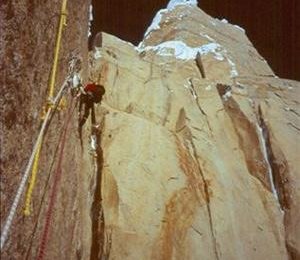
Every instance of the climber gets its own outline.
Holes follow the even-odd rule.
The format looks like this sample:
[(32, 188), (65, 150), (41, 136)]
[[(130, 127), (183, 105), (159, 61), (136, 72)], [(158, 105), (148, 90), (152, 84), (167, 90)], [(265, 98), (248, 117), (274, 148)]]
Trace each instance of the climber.
[[(80, 91), (78, 95), (79, 99), (79, 115), (78, 130), (80, 139), (82, 145), (82, 128), (85, 123), (91, 112), (91, 119), (92, 127), (95, 127), (96, 119), (95, 121), (95, 116), (94, 103), (100, 103), (102, 99), (102, 97), (105, 93), (105, 90), (103, 86), (95, 83), (96, 82), (92, 82), (87, 84), (84, 88), (80, 88)], [(84, 111), (82, 115), (82, 108), (84, 104)]]

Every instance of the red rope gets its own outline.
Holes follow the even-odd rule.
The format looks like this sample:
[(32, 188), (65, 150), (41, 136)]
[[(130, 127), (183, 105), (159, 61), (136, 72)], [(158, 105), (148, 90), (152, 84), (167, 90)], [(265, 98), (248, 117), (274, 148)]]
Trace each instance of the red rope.
[(68, 113), (66, 122), (63, 131), (64, 131), (59, 142), (61, 143), (56, 170), (54, 176), (54, 182), (49, 200), (50, 200), (47, 211), (45, 224), (41, 239), (37, 256), (36, 260), (41, 260), (44, 258), (46, 247), (48, 241), (50, 224), (51, 224), (51, 220), (57, 194), (58, 185), (61, 178), (62, 172), (62, 165), (65, 145), (68, 127), (70, 123), (74, 110), (76, 106), (75, 106), (71, 110), (73, 101), (72, 99)]

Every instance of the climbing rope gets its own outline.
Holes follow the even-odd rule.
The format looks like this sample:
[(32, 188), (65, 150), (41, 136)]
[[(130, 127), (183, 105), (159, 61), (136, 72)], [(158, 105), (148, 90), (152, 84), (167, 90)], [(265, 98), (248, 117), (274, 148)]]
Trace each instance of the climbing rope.
[(46, 182), (43, 188), (42, 187), (43, 192), (40, 197), (39, 205), (37, 205), (38, 209), (36, 210), (37, 214), (35, 218), (34, 228), (33, 229), (31, 235), (29, 239), (30, 241), (26, 251), (26, 255), (23, 260), (28, 260), (30, 259), (30, 255), (32, 248), (32, 246), (35, 240), (36, 236), (36, 234), (40, 221), (39, 221), (41, 217), (42, 213), (42, 208), (46, 199), (47, 191), (48, 189), (49, 191), (50, 184), (51, 174), (55, 165), (56, 159), (60, 146), (60, 141), (62, 138), (64, 130), (64, 123), (60, 128), (58, 136), (59, 136), (58, 141), (55, 146), (55, 147), (51, 162), (49, 162), (49, 169), (46, 175), (47, 175)]
[(20, 201), (21, 196), (25, 187), (27, 179), (30, 175), (30, 170), (33, 164), (32, 176), (26, 197), (25, 208), (24, 214), (29, 216), (30, 212), (30, 205), (32, 194), (36, 180), (37, 173), (38, 169), (38, 164), (42, 147), (42, 141), (47, 127), (53, 115), (56, 110), (58, 105), (62, 98), (64, 89), (67, 85), (67, 82), (64, 83), (61, 89), (58, 93), (55, 99), (53, 101), (55, 83), (56, 79), (57, 70), (59, 54), (61, 43), (63, 27), (66, 25), (67, 8), (67, 0), (62, 0), (61, 12), (58, 30), (57, 34), (54, 54), (54, 58), (49, 85), (49, 91), (47, 103), (45, 110), (45, 115), (42, 121), (42, 126), (39, 133), (38, 137), (36, 141), (24, 174), (22, 178), (18, 189), (4, 226), (1, 235), (1, 240), (0, 249), (2, 250), (8, 235), (13, 219)]
[(58, 105), (60, 101), (67, 86), (67, 81), (65, 81), (63, 85), (54, 100), (53, 105), (54, 103), (54, 108), (47, 111), (45, 118), (42, 124), (41, 128), (34, 146), (29, 160), (19, 186), (12, 205), (10, 209), (9, 213), (4, 225), (3, 229), (1, 233), (1, 238), (0, 249), (2, 250), (7, 238), (13, 219), (20, 201), (20, 199), (26, 184), (26, 182), (30, 174), (30, 170), (32, 166), (35, 156), (45, 132), (49, 122), (52, 118), (53, 112), (55, 112)]
[(67, 8), (67, 0), (63, 0), (62, 3), (60, 19), (59, 24), (56, 41), (55, 49), (54, 54), (54, 58), (51, 75), (49, 83), (49, 98), (50, 102), (54, 94), (54, 89), (56, 78), (58, 64), (58, 60), (61, 43), (63, 27), (66, 25)]
[(42, 146), (42, 137), (41, 140), (38, 145), (38, 146), (34, 160), (32, 169), (32, 173), (31, 177), (29, 181), (29, 185), (28, 190), (26, 196), (25, 203), (25, 207), (24, 212), (25, 216), (29, 216), (31, 213), (30, 207), (32, 194), (33, 192), (34, 186), (35, 186), (38, 169), (38, 164), (40, 156), (40, 154)]
[[(61, 43), (63, 27), (66, 23), (66, 14), (67, 0), (63, 0), (62, 3), (60, 19), (57, 34), (55, 47), (54, 54), (54, 58), (51, 73), (49, 84), (49, 91), (47, 101), (44, 107), (44, 112), (52, 108), (53, 104), (52, 101), (53, 97), (57, 71), (59, 54)], [(25, 216), (29, 216), (31, 212), (30, 206), (31, 204), (32, 194), (35, 186), (38, 170), (38, 165), (40, 157), (40, 154), (42, 146), (42, 137), (38, 145), (38, 148), (35, 155), (32, 171), (31, 177), (29, 181), (29, 186), (26, 195), (24, 212)]]
[(61, 145), (59, 153), (57, 167), (54, 176), (54, 182), (50, 196), (48, 210), (47, 208), (44, 230), (43, 229), (41, 240), (38, 251), (37, 260), (41, 260), (44, 258), (46, 246), (47, 245), (50, 225), (53, 211), (57, 194), (57, 191), (59, 183), (61, 178), (62, 172), (62, 165), (65, 145), (66, 141), (66, 137), (69, 125), (76, 107), (76, 103), (72, 109), (72, 103), (71, 103), (67, 117), (62, 137), (60, 141)]

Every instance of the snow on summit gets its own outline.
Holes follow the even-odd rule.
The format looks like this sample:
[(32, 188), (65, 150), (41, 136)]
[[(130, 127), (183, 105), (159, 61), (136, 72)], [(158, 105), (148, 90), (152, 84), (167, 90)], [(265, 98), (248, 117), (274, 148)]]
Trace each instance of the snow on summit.
[(211, 43), (194, 48), (187, 46), (184, 42), (180, 41), (167, 41), (155, 46), (148, 46), (143, 49), (143, 50), (148, 51), (152, 50), (152, 51), (156, 52), (157, 55), (164, 56), (174, 56), (179, 59), (187, 60), (191, 59), (195, 59), (196, 56), (198, 52), (202, 55), (205, 55), (209, 53), (213, 53), (215, 58), (218, 60), (223, 60), (224, 58), (219, 51), (220, 51), (222, 47), (219, 44), (215, 43)]
[(176, 6), (181, 5), (197, 6), (198, 2), (197, 0), (170, 0), (169, 4), (168, 2), (167, 8), (159, 10), (156, 14), (151, 24), (147, 29), (144, 35), (145, 38), (151, 31), (160, 29), (160, 25), (161, 19), (163, 14), (169, 12), (167, 11), (173, 10)]
[(171, 9), (178, 5), (190, 5), (197, 6), (198, 2), (197, 0), (170, 0), (170, 1), (167, 6), (167, 9)]
[(167, 12), (167, 9), (161, 9), (161, 10), (157, 12), (157, 13), (153, 19), (152, 23), (151, 24), (147, 29), (144, 35), (145, 38), (151, 31), (160, 29), (160, 25), (159, 25), (161, 21), (162, 15), (163, 13)]
[(176, 40), (172, 41), (167, 41), (154, 46), (139, 47), (135, 48), (140, 52), (145, 51), (151, 51), (155, 52), (158, 56), (172, 56), (177, 59), (184, 60), (188, 60), (195, 59), (198, 52), (203, 56), (210, 54), (213, 55), (214, 59), (221, 61), (227, 60), (231, 68), (231, 72), (230, 73), (232, 78), (238, 76), (239, 74), (236, 67), (235, 63), (231, 59), (226, 49), (221, 45), (215, 42), (213, 42), (196, 47), (191, 47), (181, 41)]
[[(197, 46), (191, 47), (185, 42), (181, 40), (172, 40), (163, 42), (159, 44), (147, 46), (144, 45), (143, 40), (136, 48), (137, 51), (140, 52), (148, 51), (153, 52), (157, 55), (162, 56), (170, 56), (180, 60), (190, 60), (195, 59), (198, 53), (204, 56), (209, 54), (213, 56), (217, 61), (227, 61), (231, 68), (230, 72), (230, 76), (233, 78), (239, 75), (235, 64), (232, 60), (229, 54), (226, 49), (212, 38), (206, 34), (200, 32), (200, 35), (210, 41), (209, 43)], [(151, 24), (147, 30), (144, 35), (145, 40), (151, 32), (155, 30), (159, 30), (161, 28), (160, 25), (162, 18), (162, 16), (172, 10), (178, 6), (184, 6), (197, 7), (199, 1), (195, 0), (170, 0), (166, 8), (158, 11), (153, 20)], [(229, 23), (224, 19), (220, 22), (225, 23)]]

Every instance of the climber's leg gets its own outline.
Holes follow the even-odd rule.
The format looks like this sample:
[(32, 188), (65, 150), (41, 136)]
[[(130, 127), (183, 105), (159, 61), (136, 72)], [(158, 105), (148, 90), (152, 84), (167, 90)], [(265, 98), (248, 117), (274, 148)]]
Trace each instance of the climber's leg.
[(88, 117), (90, 112), (90, 108), (91, 108), (89, 104), (90, 103), (85, 103), (84, 108), (84, 113), (82, 117), (81, 118), (81, 114), (80, 116), (78, 126), (78, 131), (81, 144), (82, 148), (83, 147), (82, 136), (82, 128), (86, 121)]
[(95, 113), (94, 104), (92, 104), (91, 107), (91, 123), (93, 127), (94, 127), (94, 126), (96, 123)]

